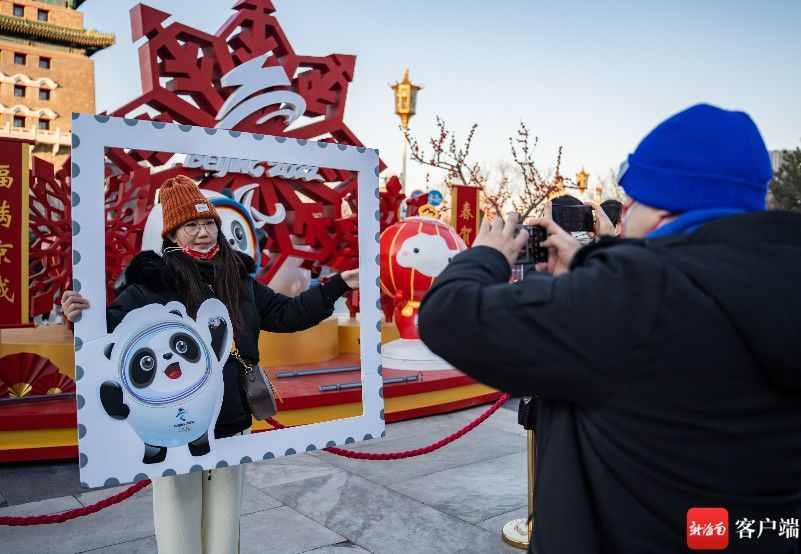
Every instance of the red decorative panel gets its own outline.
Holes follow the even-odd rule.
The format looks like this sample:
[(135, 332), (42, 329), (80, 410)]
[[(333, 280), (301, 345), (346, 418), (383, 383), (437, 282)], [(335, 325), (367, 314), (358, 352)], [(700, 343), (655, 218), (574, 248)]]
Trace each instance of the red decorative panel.
[(451, 224), (466, 244), (471, 245), (477, 235), (480, 223), (479, 200), (480, 189), (478, 187), (458, 185), (452, 185)]
[[(178, 22), (163, 26), (169, 14), (139, 4), (131, 11), (133, 39), (146, 38), (139, 51), (143, 95), (113, 111), (112, 115), (221, 128), (358, 146), (362, 144), (343, 121), (348, 87), (354, 75), (355, 56), (332, 54), (324, 57), (300, 55), (292, 47), (273, 13), (275, 9), (271, 1), (240, 1), (234, 7), (234, 14), (212, 35)], [(273, 253), (259, 278), (267, 282), (291, 255), (306, 260), (305, 267), (325, 265), (339, 270), (355, 267), (357, 260), (356, 178), (353, 172), (321, 168), (319, 172), (325, 183), (291, 178), (234, 174), (217, 177), (198, 169), (194, 170), (178, 170), (202, 182), (202, 186), (211, 190), (233, 189), (256, 181), (260, 185), (251, 205), (263, 214), (271, 215), (277, 202), (283, 205), (288, 215), (285, 221), (265, 228), (269, 238), (266, 249)], [(170, 157), (156, 152), (115, 150), (109, 153), (110, 160), (124, 172), (134, 171), (145, 162), (157, 167)], [(147, 198), (151, 200), (157, 187), (177, 169), (153, 174), (148, 184)], [(345, 213), (342, 206), (349, 206), (352, 213)]]
[(28, 307), (28, 279), (27, 270), (29, 246), (27, 228), (27, 208), (29, 189), (29, 179), (28, 166), (30, 146), (26, 142), (10, 139), (0, 141), (0, 327), (23, 326), (29, 324)]
[[(269, 0), (242, 0), (234, 6), (232, 15), (213, 35), (176, 21), (165, 26), (170, 14), (140, 4), (131, 9), (132, 40), (145, 39), (138, 51), (143, 94), (110, 113), (115, 116), (229, 129), (361, 147), (361, 142), (343, 121), (348, 88), (354, 76), (356, 56), (333, 54), (325, 56), (301, 55), (294, 50), (274, 14), (275, 8)], [(268, 237), (258, 278), (267, 283), (290, 257), (301, 258), (305, 268), (319, 270), (323, 265), (340, 271), (355, 267), (358, 262), (357, 176), (352, 172), (319, 167), (320, 180), (306, 180), (296, 175), (270, 176), (268, 171), (257, 177), (238, 172), (214, 177), (213, 171), (172, 165), (170, 153), (115, 148), (107, 150), (106, 209), (109, 216), (106, 229), (108, 290), (141, 246), (143, 224), (160, 184), (181, 172), (201, 183), (202, 187), (213, 191), (234, 190), (254, 182), (259, 185), (250, 205), (264, 215), (275, 215), (277, 203), (287, 211), (285, 221), (263, 227)], [(69, 249), (69, 232), (59, 223), (41, 225), (34, 283), (38, 301), (33, 311), (42, 314), (69, 282), (69, 269), (62, 252)], [(396, 221), (402, 195), (391, 179), (380, 199), (382, 230)], [(40, 167), (40, 190), (53, 197), (67, 193), (69, 181), (63, 170), (53, 177)], [(42, 209), (41, 219), (54, 215), (57, 221), (69, 220), (68, 207), (58, 203)]]
[(30, 309), (32, 317), (49, 314), (60, 299), (62, 292), (71, 287), (71, 214), (69, 165), (65, 164), (61, 171), (55, 174), (52, 164), (33, 156), (32, 173), (30, 192), (30, 232), (33, 239), (30, 248)]

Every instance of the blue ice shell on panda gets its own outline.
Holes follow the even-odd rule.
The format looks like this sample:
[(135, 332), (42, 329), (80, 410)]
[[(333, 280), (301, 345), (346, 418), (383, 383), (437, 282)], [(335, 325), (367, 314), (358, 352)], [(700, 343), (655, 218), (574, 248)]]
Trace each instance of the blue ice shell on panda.
[(165, 460), (167, 449), (186, 445), (194, 457), (210, 452), (209, 432), (213, 430), (222, 401), (223, 389), (223, 367), (231, 348), (232, 333), (228, 311), (219, 299), (208, 299), (201, 304), (195, 319), (188, 316), (183, 305), (173, 301), (165, 305), (151, 304), (129, 312), (109, 337), (105, 350), (114, 378), (105, 381), (100, 388), (100, 399), (104, 410), (112, 419), (125, 421), (141, 439), (144, 449), (143, 463), (156, 463)]
[(256, 275), (260, 268), (260, 251), (255, 222), (249, 211), (243, 204), (225, 196), (209, 198), (210, 203), (214, 205), (221, 219), (221, 229), (225, 237), (234, 249), (249, 255), (255, 262), (255, 269), (252, 275)]

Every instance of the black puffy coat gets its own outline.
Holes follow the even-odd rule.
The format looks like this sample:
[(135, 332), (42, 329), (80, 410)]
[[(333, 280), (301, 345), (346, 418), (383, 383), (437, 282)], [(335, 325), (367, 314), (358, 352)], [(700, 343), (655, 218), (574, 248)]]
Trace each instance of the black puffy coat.
[[(293, 298), (277, 293), (254, 279), (247, 273), (242, 273), (243, 291), (240, 311), (247, 331), (246, 336), (234, 336), (235, 343), (243, 358), (254, 361), (259, 360), (258, 339), (260, 330), (276, 332), (293, 332), (310, 328), (333, 314), (335, 300), (349, 289), (339, 274), (325, 284), (310, 289)], [(134, 258), (125, 271), (125, 288), (107, 308), (107, 321), (109, 333), (117, 326), (128, 312), (151, 303), (165, 304), (171, 301), (182, 302), (181, 295), (168, 275), (166, 264), (161, 256), (152, 251), (143, 251)], [(240, 384), (241, 364), (230, 356), (223, 368), (224, 392), (222, 405), (215, 429), (215, 438), (229, 437), (251, 426), (251, 416)], [(239, 255), (248, 273), (253, 270), (254, 264), (252, 259), (244, 255)], [(199, 274), (209, 276), (208, 262), (196, 262), (200, 268)], [(212, 298), (213, 294), (209, 288), (208, 297)]]
[[(780, 519), (801, 518), (801, 214), (767, 212), (717, 219), (691, 233), (643, 241), (621, 241), (587, 247), (576, 254), (571, 271), (557, 278), (541, 274), (509, 285), (510, 265), (497, 250), (478, 246), (458, 255), (436, 280), (419, 309), (419, 331), (424, 343), (462, 371), (495, 387), (517, 394), (536, 394), (537, 486), (533, 551), (542, 554), (686, 552), (686, 514), (691, 507), (723, 507), (729, 511), (730, 552), (800, 552), (798, 539), (779, 535)], [(752, 520), (753, 537), (739, 538), (737, 521)], [(757, 538), (761, 523), (768, 517), (776, 527)]]

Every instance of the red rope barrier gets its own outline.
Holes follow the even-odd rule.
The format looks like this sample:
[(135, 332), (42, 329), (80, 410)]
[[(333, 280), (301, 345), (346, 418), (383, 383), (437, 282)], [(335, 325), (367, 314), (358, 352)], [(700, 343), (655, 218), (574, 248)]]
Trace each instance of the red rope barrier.
[(128, 498), (150, 484), (151, 480), (145, 480), (136, 483), (125, 490), (117, 494), (91, 505), (55, 514), (26, 517), (12, 517), (10, 516), (0, 517), (0, 525), (5, 526), (30, 526), (34, 525), (59, 523), (91, 514), (118, 503)]
[[(427, 454), (436, 450), (454, 441), (468, 433), (488, 418), (496, 411), (510, 398), (510, 394), (503, 394), (491, 407), (480, 416), (465, 426), (454, 433), (434, 443), (421, 448), (398, 452), (383, 453), (356, 452), (336, 447), (330, 447), (323, 449), (328, 452), (337, 455), (349, 458), (381, 461), (403, 459)], [(265, 420), (278, 430), (286, 427), (281, 424), (272, 418)]]
[[(355, 459), (378, 460), (394, 460), (414, 457), (432, 452), (456, 440), (471, 431), (494, 413), (511, 397), (507, 394), (503, 394), (492, 406), (476, 419), (454, 433), (434, 443), (421, 448), (399, 452), (383, 453), (355, 452), (336, 447), (327, 447), (325, 451), (341, 456)], [(151, 480), (145, 480), (136, 483), (125, 490), (117, 494), (91, 505), (55, 514), (25, 517), (16, 517), (8, 516), (0, 517), (0, 526), (26, 526), (59, 523), (94, 513), (125, 500), (150, 484)], [(277, 429), (287, 428), (272, 418), (267, 418), (267, 422)]]

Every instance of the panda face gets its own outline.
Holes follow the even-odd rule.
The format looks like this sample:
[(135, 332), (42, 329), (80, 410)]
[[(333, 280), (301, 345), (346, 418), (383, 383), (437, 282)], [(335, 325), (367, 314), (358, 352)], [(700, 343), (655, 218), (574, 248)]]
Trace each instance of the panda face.
[[(162, 358), (173, 361), (166, 366), (164, 373), (168, 379), (176, 380), (183, 377), (181, 366), (182, 361), (192, 364), (197, 364), (200, 359), (200, 347), (193, 337), (184, 332), (176, 332), (168, 341), (171, 352), (162, 353)], [(142, 348), (134, 355), (129, 364), (128, 371), (130, 381), (134, 388), (143, 389), (152, 385), (156, 378), (158, 366), (158, 354), (149, 348)]]
[(162, 405), (185, 400), (200, 392), (208, 382), (211, 370), (211, 355), (206, 346), (194, 329), (180, 322), (162, 322), (148, 327), (139, 331), (126, 343), (121, 354), (121, 379), (126, 389), (133, 398), (145, 404), (153, 404)]

